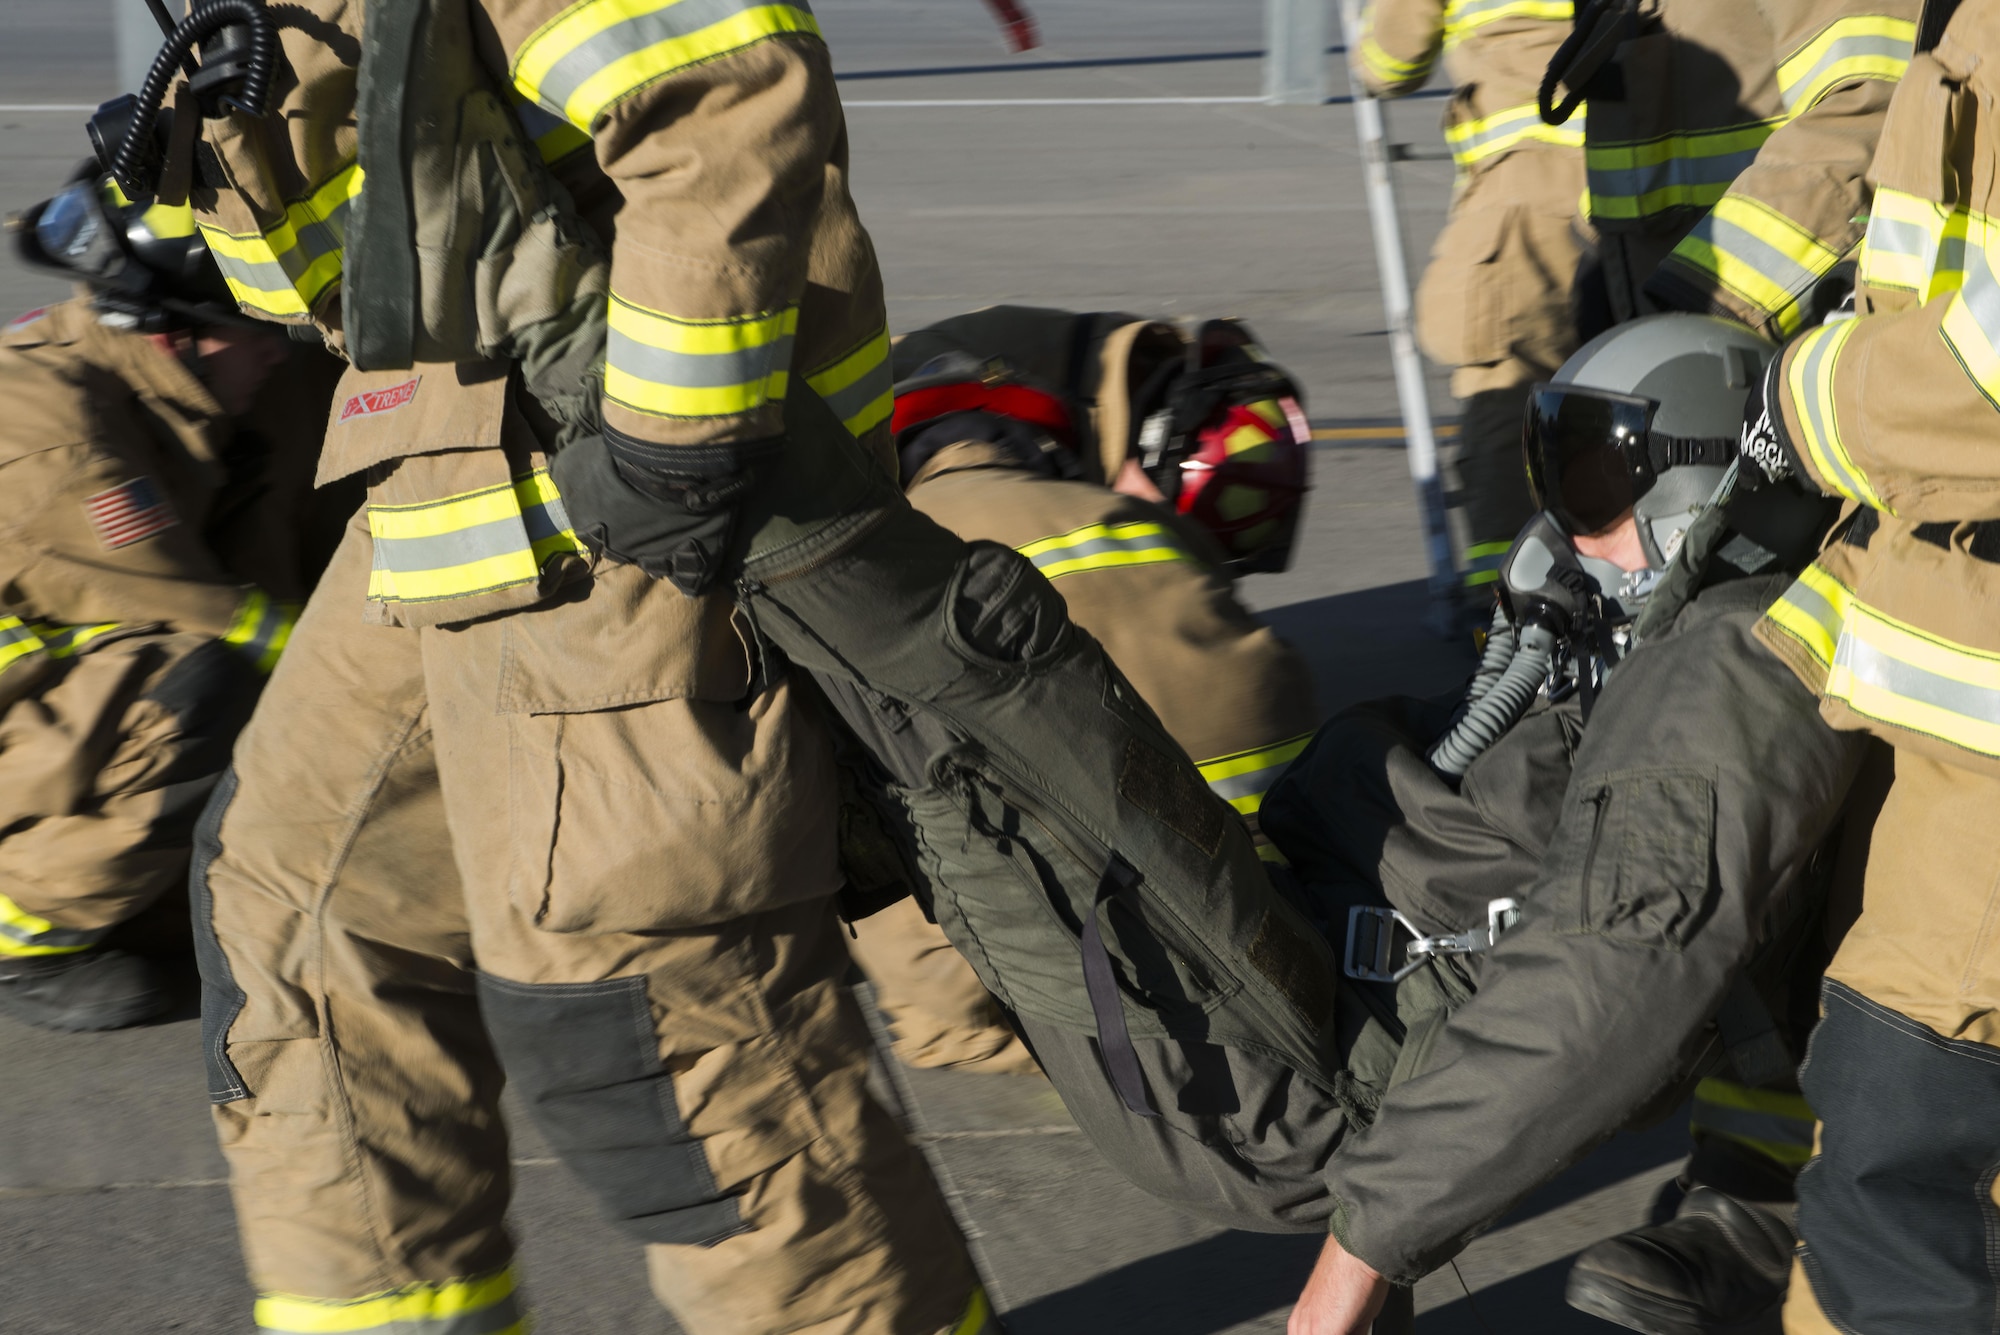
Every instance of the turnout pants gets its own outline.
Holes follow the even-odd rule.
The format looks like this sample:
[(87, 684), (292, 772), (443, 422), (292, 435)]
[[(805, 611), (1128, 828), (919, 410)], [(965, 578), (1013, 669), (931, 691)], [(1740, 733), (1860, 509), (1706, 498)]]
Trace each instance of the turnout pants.
[(1036, 1065), (1007, 1022), (1003, 1010), (942, 931), (924, 915), (915, 898), (906, 898), (853, 924), (850, 950), (871, 981), (877, 1006), (894, 1029), (896, 1055), (910, 1067), (971, 1069), (986, 1073), (1035, 1072)]
[[(194, 824), (257, 694), (258, 676), (248, 662), (206, 636), (157, 632), (106, 639), (40, 664), (40, 677), (0, 714), (0, 896), (0, 956), (50, 956), (86, 951), (185, 877)], [(44, 644), (63, 650), (82, 636), (74, 629), (44, 636)]]
[(510, 1266), (508, 1137), (497, 1102), (510, 1081), (555, 1150), (613, 1221), (646, 1245), (654, 1290), (691, 1335), (923, 1335), (984, 1329), (985, 1308), (960, 1237), (922, 1159), (865, 1089), (867, 1033), (842, 979), (847, 962), (828, 897), (835, 884), (831, 747), (782, 683), (746, 703), (687, 698), (650, 678), (625, 650), (660, 628), (623, 614), (644, 578), (627, 566), (600, 570), (585, 595), (462, 626), (411, 629), (360, 624), (371, 543), (357, 528), (335, 557), (203, 822), (192, 878), (210, 1086), (263, 1330), (453, 1335), (526, 1329)]
[(1897, 749), (1894, 778), (1866, 849), (1859, 914), (1829, 968), (1822, 1010), (1802, 1075), (1804, 1093), (1821, 1120), (1818, 1151), (1799, 1179), (1801, 1249), (1784, 1315), (1787, 1335), (1906, 1335), (2000, 1331), (2000, 1046), (2000, 781)]
[(1585, 184), (1582, 154), (1571, 150), (1525, 148), (1481, 169), (1465, 183), (1434, 246), (1416, 297), (1417, 334), (1428, 357), (1454, 369), (1451, 390), (1463, 403), (1459, 440), (1452, 460), (1465, 541), (1462, 563), (1468, 588), (1491, 583), (1514, 536), (1533, 512), (1520, 455), (1521, 416), (1531, 384), (1548, 379), (1578, 346), (1569, 297), (1581, 253), (1575, 214)]

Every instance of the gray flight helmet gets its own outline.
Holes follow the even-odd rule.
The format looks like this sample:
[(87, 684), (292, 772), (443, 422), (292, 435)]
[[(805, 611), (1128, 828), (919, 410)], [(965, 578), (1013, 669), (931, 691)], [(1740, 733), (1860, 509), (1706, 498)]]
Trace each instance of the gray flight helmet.
[[(1591, 340), (1568, 359), (1549, 383), (1552, 389), (1573, 386), (1657, 401), (1652, 428), (1664, 436), (1689, 440), (1734, 442), (1740, 437), (1746, 400), (1779, 347), (1741, 323), (1710, 315), (1671, 313), (1644, 317), (1622, 324)], [(1728, 459), (1707, 458), (1660, 468), (1651, 486), (1633, 505), (1642, 547), (1653, 570), (1664, 569), (1728, 470)]]

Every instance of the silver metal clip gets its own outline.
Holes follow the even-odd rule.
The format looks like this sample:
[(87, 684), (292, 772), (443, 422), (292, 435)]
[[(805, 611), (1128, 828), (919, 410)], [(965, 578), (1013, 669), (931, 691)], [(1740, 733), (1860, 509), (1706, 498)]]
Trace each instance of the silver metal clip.
[[(1519, 918), (1518, 902), (1510, 897), (1489, 901), (1486, 925), (1460, 933), (1425, 937), (1409, 919), (1392, 907), (1357, 906), (1350, 909), (1343, 967), (1346, 976), (1362, 981), (1401, 982), (1435, 955), (1480, 953), (1490, 949)], [(1402, 949), (1403, 964), (1398, 965), (1395, 948), (1399, 930), (1408, 937)]]

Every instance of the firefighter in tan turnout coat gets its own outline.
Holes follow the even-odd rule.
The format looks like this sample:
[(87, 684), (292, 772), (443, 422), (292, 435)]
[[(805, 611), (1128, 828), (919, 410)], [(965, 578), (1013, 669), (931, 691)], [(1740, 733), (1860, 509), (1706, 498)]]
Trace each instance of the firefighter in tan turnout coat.
[[(202, 232), (245, 311), (318, 330), (354, 362), (335, 399), (318, 478), (362, 477), (369, 490), (203, 820), (193, 890), (212, 1099), (263, 1330), (495, 1335), (527, 1328), (508, 1236), (509, 1152), (497, 1104), (504, 1073), (567, 1165), (646, 1252), (654, 1289), (690, 1335), (970, 1335), (996, 1328), (955, 1225), (922, 1159), (865, 1089), (867, 1032), (842, 978), (832, 752), (824, 729), (752, 644), (717, 578), (735, 486), (778, 447), (829, 430), (880, 447), (890, 406), (887, 341), (874, 256), (847, 195), (845, 134), (824, 44), (805, 6), (457, 0), (369, 6), (317, 1), (190, 22), (237, 23), (202, 52), (208, 70), (231, 41), (279, 43), (284, 71), (259, 109), (253, 57), (234, 101), (177, 93), (175, 126), (204, 116), (190, 190)], [(809, 387), (831, 424), (787, 424), (788, 383)], [(685, 526), (663, 537), (644, 525), (672, 514)], [(155, 67), (164, 81), (179, 68), (171, 42)]]
[[(16, 223), (23, 259), (99, 285), (100, 293), (25, 314), (0, 331), (0, 477), (11, 502), (0, 548), (0, 1013), (56, 1029), (108, 1029), (150, 1018), (172, 1000), (151, 963), (107, 938), (186, 877), (194, 823), (317, 572), (309, 510), (311, 461), (337, 362), (242, 321), (226, 302), (189, 313), (191, 304), (221, 291), (184, 208), (128, 206), (87, 177)], [(119, 278), (62, 263), (62, 242), (87, 227), (114, 234)], [(157, 950), (173, 943), (169, 917), (136, 944)], [(171, 311), (160, 300), (189, 299)]]
[(1452, 370), (1451, 392), (1464, 404), (1455, 461), (1465, 544), (1460, 560), (1468, 593), (1485, 599), (1516, 532), (1533, 512), (1519, 458), (1520, 419), (1530, 385), (1550, 378), (1578, 345), (1569, 294), (1582, 252), (1578, 208), (1584, 185), (1582, 116), (1561, 127), (1545, 125), (1536, 104), (1537, 89), (1550, 58), (1569, 32), (1572, 6), (1567, 0), (1378, 0), (1368, 9), (1354, 64), (1359, 77), (1374, 95), (1393, 98), (1420, 90), (1441, 57), (1454, 87), (1444, 132), (1459, 172), (1451, 209), (1416, 294), (1417, 332), (1426, 355)]
[[(1193, 514), (1176, 513), (1138, 464), (1116, 424), (1133, 422), (1133, 394), (1158, 371), (1186, 363), (1186, 340), (1173, 326), (1136, 317), (1000, 307), (955, 318), (897, 340), (893, 361), (899, 387), (895, 431), (905, 485), (915, 507), (963, 538), (997, 541), (1024, 553), (1061, 593), (1075, 622), (1098, 639), (1221, 797), (1253, 825), (1267, 787), (1308, 741), (1318, 719), (1309, 667), (1236, 599), (1231, 556), (1283, 563), (1266, 546), (1288, 546), (1301, 491), (1267, 489), (1242, 473), (1293, 467), (1303, 482), (1305, 445), (1291, 431), (1298, 405), (1273, 399), (1218, 404), (1200, 424), (1234, 463), (1235, 473), (1208, 482), (1219, 491), (1241, 485), (1234, 532), (1213, 533)], [(896, 1052), (912, 1065), (970, 1067), (985, 1071), (1033, 1069), (1030, 1059), (969, 966), (910, 898), (857, 922), (851, 949), (874, 983), (877, 1000), (896, 1029)], [(1007, 368), (1060, 364), (1081, 322), (1096, 349), (1088, 381), (1059, 394), (1023, 380)], [(1224, 547), (1247, 530), (1251, 544)]]

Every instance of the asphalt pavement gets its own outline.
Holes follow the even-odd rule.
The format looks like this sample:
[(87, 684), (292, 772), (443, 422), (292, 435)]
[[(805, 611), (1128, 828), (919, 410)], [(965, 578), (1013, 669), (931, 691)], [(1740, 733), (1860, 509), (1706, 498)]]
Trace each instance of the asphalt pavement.
[[(1247, 580), (1244, 595), (1313, 661), (1323, 710), (1376, 694), (1449, 690), (1466, 672), (1465, 656), (1423, 630), (1425, 558), (1403, 451), (1350, 110), (1344, 107), (1269, 107), (1246, 101), (1260, 92), (1261, 4), (1256, 0), (1030, 0), (1047, 45), (1011, 58), (977, 0), (820, 0), (817, 6), (847, 97), (855, 193), (883, 258), (894, 329), (995, 302), (1243, 317), (1305, 385), (1321, 441), (1305, 533), (1292, 571)], [(208, 1128), (190, 977), (182, 1009), (166, 1022), (126, 1033), (63, 1037), (0, 1021), (0, 1329), (13, 1335), (247, 1331), (250, 1295), (240, 1272), (223, 1165)], [(1279, 1333), (1317, 1240), (1221, 1232), (1152, 1203), (1098, 1160), (1040, 1079), (910, 1072), (913, 1126), (953, 1191), (1009, 1326), (1020, 1335)], [(1645, 1220), (1684, 1146), (1675, 1122), (1619, 1137), (1538, 1195), (1418, 1291), (1424, 1335), (1611, 1331), (1560, 1304), (1567, 1259), (1588, 1242)], [(79, 108), (116, 93), (106, 0), (7, 0), (0, 25), (0, 211), (47, 196), (85, 152)], [(516, 1118), (516, 1221), (526, 1279), (544, 1333), (676, 1331), (648, 1294), (638, 1249), (609, 1227), (531, 1129)], [(1449, 165), (1413, 163), (1399, 169), (1410, 253), (1420, 258), (1441, 221), (1450, 190)], [(24, 269), (0, 257), (0, 317), (63, 295), (62, 283)], [(1437, 101), (1394, 109), (1396, 137), (1435, 145)]]

